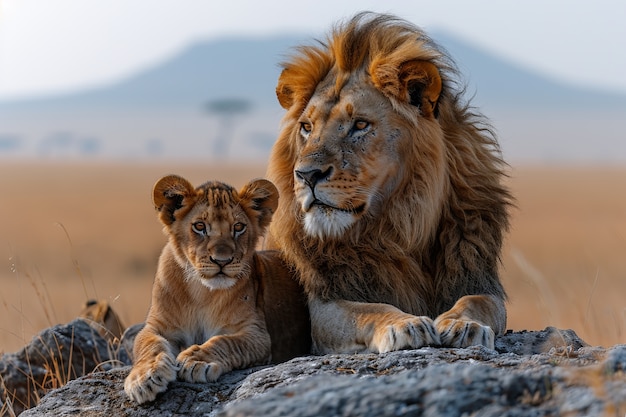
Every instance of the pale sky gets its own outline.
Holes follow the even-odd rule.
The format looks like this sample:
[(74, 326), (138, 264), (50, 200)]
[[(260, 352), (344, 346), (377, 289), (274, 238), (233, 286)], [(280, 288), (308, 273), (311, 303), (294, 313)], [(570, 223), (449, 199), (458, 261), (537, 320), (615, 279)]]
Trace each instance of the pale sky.
[(626, 2), (617, 0), (496, 0), (440, 0), (436, 1), (396, 0), (316, 0), (215, 1), (211, 0), (0, 0), (0, 100), (78, 90), (113, 82), (166, 59), (195, 41), (235, 35), (263, 36), (284, 33), (300, 33), (321, 36), (336, 20), (346, 18), (361, 10), (393, 13), (429, 30), (444, 30), (519, 64), (562, 81), (626, 93)]

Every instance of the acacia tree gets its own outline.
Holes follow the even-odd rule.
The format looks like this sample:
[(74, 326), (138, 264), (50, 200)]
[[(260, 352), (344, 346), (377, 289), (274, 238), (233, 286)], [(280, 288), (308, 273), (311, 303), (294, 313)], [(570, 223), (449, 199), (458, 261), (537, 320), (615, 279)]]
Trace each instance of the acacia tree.
[(218, 127), (213, 142), (213, 157), (228, 157), (230, 146), (234, 136), (235, 122), (237, 117), (246, 113), (251, 109), (252, 105), (250, 102), (244, 99), (232, 98), (219, 99), (208, 102), (205, 107), (206, 110), (209, 114), (214, 115), (218, 118)]

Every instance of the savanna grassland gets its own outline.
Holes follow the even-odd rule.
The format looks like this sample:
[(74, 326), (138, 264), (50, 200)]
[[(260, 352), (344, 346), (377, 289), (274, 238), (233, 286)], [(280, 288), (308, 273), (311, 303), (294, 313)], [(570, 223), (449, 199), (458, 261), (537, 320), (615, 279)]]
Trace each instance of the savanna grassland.
[[(219, 179), (240, 187), (251, 178), (263, 176), (265, 168), (262, 164), (229, 165), (209, 163), (205, 166), (184, 164), (16, 163), (2, 162), (0, 168), (0, 351), (9, 352), (18, 349), (42, 328), (74, 319), (86, 299), (107, 299), (127, 325), (143, 321), (149, 304), (152, 281), (158, 255), (165, 241), (151, 202), (151, 189), (155, 181), (165, 174), (174, 173), (184, 176), (197, 185), (209, 179)], [(539, 329), (549, 326), (573, 329), (589, 343), (607, 346), (626, 342), (626, 168), (512, 167), (509, 182), (518, 205), (512, 212), (512, 223), (503, 254), (502, 276), (509, 295), (509, 329)]]

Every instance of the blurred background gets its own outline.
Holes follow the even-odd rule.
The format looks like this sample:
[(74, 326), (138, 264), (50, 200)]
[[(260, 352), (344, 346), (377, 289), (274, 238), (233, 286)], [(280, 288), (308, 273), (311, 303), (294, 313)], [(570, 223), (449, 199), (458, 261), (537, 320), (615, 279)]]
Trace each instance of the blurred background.
[(626, 56), (626, 3), (604, 0), (591, 3), (580, 0), (508, 2), (484, 1), (367, 1), (268, 1), (256, 4), (241, 1), (165, 0), (0, 0), (0, 303), (0, 351), (14, 351), (42, 327), (73, 318), (86, 298), (108, 299), (128, 325), (144, 319), (157, 256), (164, 241), (150, 203), (151, 185), (163, 174), (178, 173), (197, 183), (216, 178), (239, 186), (253, 177), (263, 176), (269, 152), (276, 137), (282, 113), (273, 93), (282, 61), (296, 45), (323, 38), (332, 24), (363, 10), (393, 13), (422, 27), (454, 57), (467, 83), (466, 97), (490, 119), (498, 134), (505, 159), (511, 164), (508, 181), (518, 201), (503, 258), (503, 277), (509, 293), (509, 326), (515, 330), (570, 326), (592, 344), (626, 343)]

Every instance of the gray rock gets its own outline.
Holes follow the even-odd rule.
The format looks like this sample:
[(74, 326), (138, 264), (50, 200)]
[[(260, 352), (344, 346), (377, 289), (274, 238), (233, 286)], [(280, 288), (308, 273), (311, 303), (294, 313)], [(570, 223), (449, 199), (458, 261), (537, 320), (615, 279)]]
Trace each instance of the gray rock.
[(551, 349), (562, 348), (566, 348), (571, 350), (575, 350), (588, 345), (581, 339), (576, 334), (573, 330), (562, 330), (552, 327), (548, 327), (542, 331), (525, 331), (513, 332), (509, 330), (505, 335), (496, 338), (495, 345), (495, 349), (500, 353), (508, 352), (515, 353), (519, 355), (542, 353), (548, 353)]
[(39, 398), (52, 389), (62, 385), (69, 381), (98, 370), (106, 370), (130, 364), (130, 359), (125, 350), (102, 337), (99, 332), (82, 319), (77, 319), (68, 324), (59, 325), (45, 330), (33, 338), (31, 342), (18, 352), (5, 354), (0, 359), (0, 406), (1, 414), (9, 414), (9, 407), (16, 415), (36, 404)]
[(163, 416), (167, 415), (218, 416), (451, 416), (473, 415), (490, 416), (545, 416), (562, 415), (575, 416), (626, 415), (626, 346), (620, 345), (608, 349), (587, 346), (574, 332), (548, 328), (537, 332), (511, 332), (496, 339), (496, 350), (474, 347), (464, 349), (426, 348), (381, 354), (335, 355), (301, 357), (279, 365), (240, 370), (225, 374), (217, 383), (201, 384), (174, 382), (166, 392), (151, 403), (139, 406), (126, 398), (123, 389), (123, 382), (131, 367), (95, 373), (79, 378), (45, 396), (37, 407), (24, 412), (22, 416), (68, 416), (72, 415), (105, 416)]

